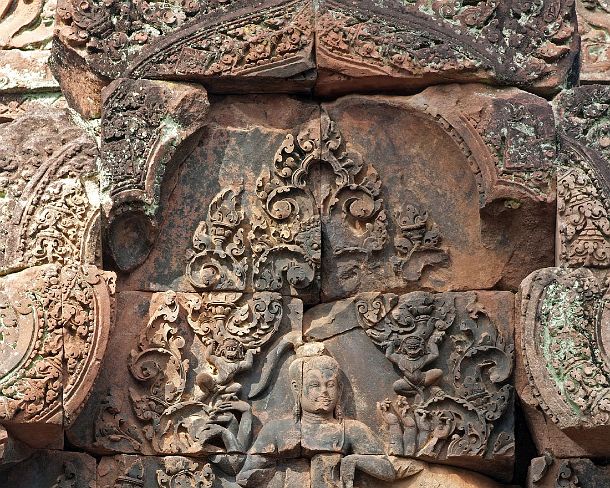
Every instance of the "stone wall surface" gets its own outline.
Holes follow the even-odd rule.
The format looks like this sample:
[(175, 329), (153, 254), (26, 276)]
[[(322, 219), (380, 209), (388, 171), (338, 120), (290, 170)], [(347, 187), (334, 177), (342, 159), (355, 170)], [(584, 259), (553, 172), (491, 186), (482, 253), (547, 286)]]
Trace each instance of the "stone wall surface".
[(610, 36), (610, 4), (602, 0), (0, 0), (0, 488), (558, 488), (610, 487), (610, 333)]

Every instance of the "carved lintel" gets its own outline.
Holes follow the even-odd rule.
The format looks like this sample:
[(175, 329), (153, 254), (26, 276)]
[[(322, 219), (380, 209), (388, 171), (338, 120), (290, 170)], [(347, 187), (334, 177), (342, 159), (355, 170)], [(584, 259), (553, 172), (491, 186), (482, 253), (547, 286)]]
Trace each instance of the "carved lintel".
[(120, 79), (110, 84), (104, 91), (101, 136), (102, 207), (109, 222), (108, 239), (112, 255), (120, 269), (129, 270), (140, 264), (148, 253), (155, 234), (157, 210), (163, 178), (169, 168), (173, 168), (186, 154), (191, 147), (193, 137), (204, 123), (209, 107), (206, 91), (201, 86), (157, 81)]

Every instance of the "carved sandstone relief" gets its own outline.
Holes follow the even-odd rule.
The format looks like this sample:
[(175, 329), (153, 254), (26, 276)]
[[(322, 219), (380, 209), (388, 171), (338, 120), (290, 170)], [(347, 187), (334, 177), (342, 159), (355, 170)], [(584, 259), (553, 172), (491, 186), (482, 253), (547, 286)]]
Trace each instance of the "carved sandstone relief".
[[(283, 111), (270, 97), (226, 98), (214, 106), (199, 146), (185, 161), (178, 175), (166, 183), (171, 192), (160, 201), (160, 233), (146, 262), (119, 285), (125, 288), (190, 290), (273, 291), (302, 298), (309, 304), (378, 289), (380, 282), (386, 290), (490, 288), (498, 283), (515, 290), (524, 272), (552, 263), (552, 227), (543, 223), (554, 215), (554, 131), (545, 123), (553, 116), (545, 100), (517, 91), (454, 86), (431, 89), (415, 97), (348, 97), (322, 107), (285, 98)], [(540, 149), (534, 164), (523, 153), (530, 145)], [(539, 236), (537, 249), (523, 248), (533, 234)], [(489, 95), (502, 93), (498, 103), (486, 108)], [(455, 109), (445, 109), (447, 95), (459, 106)], [(179, 211), (180, 223), (165, 217)], [(185, 259), (174, 249), (185, 249)]]
[[(249, 387), (260, 372), (259, 355), (293, 328), (300, 334), (301, 306), (299, 301), (268, 292), (245, 294), (233, 292), (219, 292), (199, 294), (168, 292), (155, 294), (128, 292), (118, 294), (117, 332), (111, 341), (104, 365), (114, 364), (111, 370), (103, 366), (103, 373), (84, 411), (68, 434), (71, 441), (89, 451), (101, 453), (133, 453), (166, 455), (219, 456), (216, 462), (227, 472), (235, 474), (240, 458), (237, 454), (247, 452), (253, 433), (253, 417), (263, 403), (250, 404), (246, 401)], [(265, 403), (265, 414), (271, 414), (284, 400), (280, 397)]]
[(96, 163), (98, 152), (94, 139), (78, 125), (65, 108), (33, 103), (26, 105), (22, 114), (16, 114), (11, 122), (0, 124), (0, 157), (2, 196), (0, 200), (0, 272), (4, 274), (24, 268), (52, 263), (63, 264), (77, 263), (88, 264), (101, 264), (100, 233), (99, 187)]
[(209, 106), (206, 93), (201, 86), (144, 80), (140, 81), (122, 79), (112, 83), (105, 89), (102, 118), (101, 139), (102, 206), (108, 221), (108, 241), (113, 260), (122, 271), (133, 269), (146, 258), (156, 231), (156, 211), (160, 197), (161, 183), (166, 172), (176, 166), (189, 148), (189, 138), (194, 137), (206, 118)]
[(16, 488), (42, 487), (57, 488), (93, 488), (97, 486), (96, 460), (87, 454), (52, 450), (37, 450), (30, 458), (21, 462), (2, 471), (2, 484)]
[(21, 92), (47, 90), (56, 90), (58, 86), (47, 64), (49, 58), (55, 20), (55, 0), (3, 0), (0, 4), (0, 92)]
[(542, 93), (556, 92), (566, 81), (572, 71), (579, 39), (576, 30), (574, 2), (552, 0), (533, 2), (487, 0), (474, 2), (428, 2), (421, 0), (362, 0), (355, 2), (340, 0), (321, 1), (316, 28), (318, 41), (316, 51), (319, 74), (316, 89), (320, 94), (343, 93), (349, 91), (406, 88), (417, 88), (445, 81), (485, 81), (522, 87)]
[(516, 334), (519, 347), (517, 387), (540, 453), (547, 448), (557, 457), (601, 455), (608, 451), (604, 438), (608, 430), (610, 409), (607, 402), (610, 397), (608, 365), (606, 350), (607, 334), (604, 329), (607, 318), (607, 283), (595, 277), (592, 271), (584, 268), (573, 270), (561, 268), (547, 268), (534, 273), (523, 282), (521, 293), (521, 320)]
[(610, 481), (610, 473), (607, 467), (595, 465), (591, 460), (582, 458), (560, 459), (555, 458), (547, 452), (543, 456), (532, 459), (528, 474), (527, 488), (564, 488), (601, 487), (607, 485)]
[(572, 267), (584, 266), (589, 268), (606, 269), (610, 266), (610, 229), (608, 219), (608, 197), (610, 189), (607, 171), (608, 159), (610, 155), (608, 148), (608, 109), (610, 101), (610, 91), (605, 87), (598, 85), (591, 85), (564, 92), (555, 102), (559, 118), (558, 123), (562, 157), (558, 177), (558, 207), (557, 264)]
[(86, 400), (98, 374), (101, 360), (105, 353), (111, 326), (112, 295), (114, 291), (114, 274), (102, 271), (94, 266), (66, 265), (68, 266), (47, 265), (33, 268), (2, 278), (0, 349), (2, 364), (0, 379), (0, 422), (28, 444), (39, 447), (63, 442), (63, 428), (71, 424)]
[[(408, 457), (450, 464), (490, 473), (497, 478), (511, 479), (514, 454), (512, 370), (513, 354), (511, 314), (512, 310), (512, 294), (504, 292), (480, 292), (432, 294), (425, 292), (415, 292), (402, 295), (367, 293), (345, 300), (317, 306), (305, 314), (305, 336), (307, 340), (323, 341), (325, 346), (341, 364), (350, 385), (349, 393), (356, 410), (348, 413), (361, 419), (375, 432), (382, 432), (386, 453), (399, 458)], [(361, 361), (352, 361), (355, 353)]]
[(581, 39), (581, 66), (580, 79), (589, 82), (603, 82), (608, 80), (610, 68), (610, 5), (604, 0), (576, 0), (576, 4), (578, 24), (578, 29)]
[[(359, 292), (384, 290), (406, 291), (419, 289), (450, 290), (489, 288), (499, 283), (507, 289), (517, 289), (525, 268), (533, 270), (553, 262), (553, 226), (547, 224), (554, 214), (554, 164), (556, 151), (552, 111), (545, 100), (516, 90), (487, 89), (477, 85), (432, 87), (413, 97), (347, 97), (323, 106), (340, 131), (351, 159), (369, 162), (380, 176), (379, 197), (386, 215), (387, 243), (381, 250), (339, 249), (345, 237), (330, 224), (323, 228), (322, 296), (326, 299), (340, 298)], [(530, 147), (536, 147), (536, 157), (530, 157)], [(536, 249), (530, 248), (533, 241), (538, 243)]]
[(86, 60), (92, 70), (109, 78), (120, 77), (195, 80), (205, 83), (210, 89), (225, 92), (252, 88), (253, 84), (265, 91), (292, 91), (311, 86), (314, 79), (307, 74), (314, 66), (312, 59), (314, 31), (314, 16), (313, 3), (307, 0), (270, 0), (256, 4), (242, 0), (151, 3), (127, 5), (117, 1), (106, 3), (97, 0), (85, 3), (72, 0), (61, 0), (58, 5), (59, 40)]

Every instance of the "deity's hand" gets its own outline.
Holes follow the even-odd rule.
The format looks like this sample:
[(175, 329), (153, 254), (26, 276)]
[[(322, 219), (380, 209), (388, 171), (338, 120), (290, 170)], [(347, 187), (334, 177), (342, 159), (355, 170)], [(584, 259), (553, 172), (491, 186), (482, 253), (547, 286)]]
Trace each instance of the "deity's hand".
[(228, 401), (220, 403), (217, 407), (217, 410), (223, 412), (233, 411), (244, 412), (248, 411), (252, 408), (248, 403), (242, 400), (237, 400), (233, 401)]
[(386, 398), (384, 401), (377, 403), (377, 409), (381, 416), (384, 422), (388, 425), (395, 425), (399, 424), (399, 420), (397, 416), (393, 413), (391, 411), (392, 404), (390, 400)]
[(352, 455), (349, 455), (342, 458), (341, 462), (340, 471), (341, 482), (343, 488), (353, 488), (356, 468), (356, 456)]

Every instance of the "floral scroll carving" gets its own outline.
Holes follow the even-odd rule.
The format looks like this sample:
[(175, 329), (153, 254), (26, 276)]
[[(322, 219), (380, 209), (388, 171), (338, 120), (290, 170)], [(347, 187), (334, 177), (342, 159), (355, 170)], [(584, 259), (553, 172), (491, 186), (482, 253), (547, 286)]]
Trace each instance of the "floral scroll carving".
[(99, 371), (100, 361), (106, 349), (111, 323), (112, 296), (114, 292), (114, 274), (103, 272), (93, 266), (69, 266), (47, 265), (28, 269), (3, 279), (0, 353), (3, 358), (3, 370), (0, 379), (0, 417), (5, 424), (36, 423), (60, 426), (70, 425), (88, 397), (93, 383)]
[(484, 458), (495, 456), (510, 456), (514, 449), (514, 440), (509, 432), (492, 437), (495, 422), (502, 418), (512, 403), (512, 387), (508, 382), (512, 372), (513, 347), (494, 327), (483, 308), (473, 299), (467, 306), (468, 317), (458, 322), (455, 299), (451, 294), (435, 295), (424, 292), (416, 292), (400, 296), (383, 295), (373, 299), (365, 299), (356, 303), (359, 319), (367, 335), (393, 365), (401, 376), (392, 386), (397, 397), (379, 402), (377, 408), (388, 431), (388, 450), (391, 454), (441, 460), (477, 456)]
[[(373, 165), (364, 163), (359, 154), (349, 152), (337, 125), (323, 112), (321, 132), (311, 124), (297, 134), (288, 134), (276, 152), (271, 167), (263, 169), (256, 183), (254, 205), (245, 213), (242, 209), (243, 187), (226, 188), (216, 195), (210, 203), (206, 220), (200, 222), (193, 236), (193, 249), (188, 254), (186, 275), (195, 289), (246, 291), (250, 290), (282, 292), (307, 297), (319, 287), (323, 240), (329, 247), (328, 252), (335, 257), (355, 256), (357, 260), (380, 251), (389, 245), (388, 232), (388, 213), (384, 207), (381, 180)], [(447, 262), (448, 254), (441, 246), (441, 235), (436, 225), (429, 220), (427, 212), (407, 203), (396, 217), (397, 234), (393, 242), (397, 256), (392, 258), (395, 273), (408, 281), (417, 279), (419, 275), (408, 263), (415, 256), (426, 255), (432, 264)]]
[(560, 119), (560, 140), (562, 152), (561, 168), (558, 175), (558, 217), (559, 243), (558, 256), (559, 262), (570, 267), (585, 266), (595, 268), (607, 268), (610, 264), (609, 248), (608, 197), (610, 189), (607, 171), (607, 162), (610, 155), (607, 145), (608, 124), (606, 120), (610, 101), (610, 95), (605, 87), (591, 86), (571, 90), (563, 94), (556, 103)]
[[(255, 293), (250, 300), (243, 300), (241, 293), (213, 293), (203, 296), (194, 294), (182, 295), (180, 300), (173, 291), (163, 294), (163, 301), (152, 315), (146, 328), (142, 331), (137, 348), (131, 351), (128, 365), (132, 375), (144, 388), (130, 388), (130, 397), (134, 413), (143, 425), (142, 432), (156, 454), (186, 454), (197, 455), (224, 452), (243, 452), (250, 443), (252, 416), (250, 405), (239, 398), (243, 386), (236, 381), (236, 376), (251, 369), (255, 358), (262, 348), (277, 332), (283, 313), (281, 296), (271, 293)], [(186, 337), (179, 327), (180, 321), (185, 319), (191, 330), (190, 347), (202, 352), (194, 384), (187, 385), (187, 374), (191, 366), (184, 356)], [(135, 438), (130, 432), (129, 439)]]

